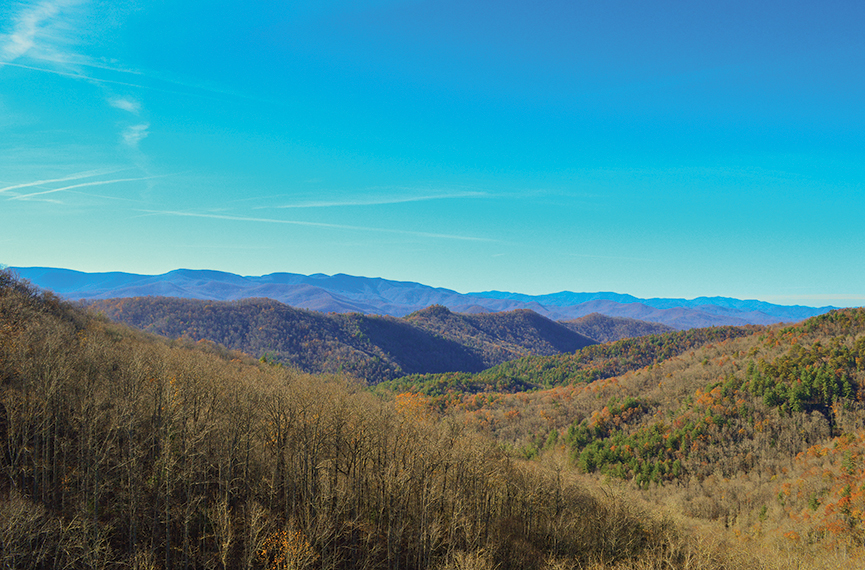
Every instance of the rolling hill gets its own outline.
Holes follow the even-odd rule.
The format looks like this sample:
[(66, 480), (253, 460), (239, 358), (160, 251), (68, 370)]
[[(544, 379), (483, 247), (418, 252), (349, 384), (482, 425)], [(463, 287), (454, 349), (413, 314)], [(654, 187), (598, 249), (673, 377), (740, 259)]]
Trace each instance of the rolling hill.
[(749, 543), (769, 541), (802, 554), (809, 548), (816, 548), (819, 568), (837, 568), (832, 554), (852, 547), (861, 557), (865, 528), (865, 309), (836, 310), (792, 326), (720, 327), (673, 332), (590, 346), (574, 354), (525, 357), (473, 374), (412, 375), (379, 385), (377, 390), (418, 394), (431, 408), (474, 426), (528, 457), (559, 457), (573, 468), (607, 481), (622, 481), (651, 500), (690, 517), (715, 522)]
[[(586, 346), (575, 353), (525, 356), (475, 373), (405, 376), (369, 389), (337, 374), (311, 375), (205, 342), (175, 341), (136, 331), (0, 272), (0, 503), (1, 561), (4, 567), (201, 568), (341, 568), (595, 570), (625, 569), (726, 570), (797, 568), (835, 570), (861, 567), (865, 530), (865, 309), (838, 310), (789, 326), (716, 327), (663, 333)], [(409, 319), (461, 335), (475, 329), (477, 338), (503, 343), (530, 336), (534, 346), (555, 345), (564, 337), (515, 331), (558, 331), (532, 313), (458, 315), (433, 306), (406, 319), (306, 313), (291, 326), (320, 331), (306, 341), (350, 334), (358, 340), (392, 337), (391, 320), (402, 324), (395, 339), (416, 330), (446, 342)], [(224, 334), (255, 337), (295, 310), (268, 299), (215, 303), (176, 299), (120, 299), (112, 307), (133, 319), (165, 305), (160, 326), (189, 330), (221, 323)], [(252, 326), (239, 325), (237, 315), (257, 317)]]
[[(351, 381), (331, 376), (312, 376), (204, 345), (174, 342), (107, 321), (0, 272), (0, 545), (2, 568), (125, 569), (263, 569), (548, 570), (577, 567), (595, 570), (675, 560), (672, 570), (692, 569), (665, 552), (704, 557), (713, 551), (680, 532), (678, 524), (631, 508), (623, 500), (607, 497), (545, 468), (510, 457), (494, 441), (451, 422), (438, 421), (409, 397), (384, 402)], [(730, 565), (726, 556), (700, 570), (743, 570), (747, 564)]]
[(478, 315), (456, 314), (439, 305), (412, 314), (404, 319), (355, 313), (323, 313), (294, 308), (271, 299), (246, 299), (238, 301), (208, 301), (167, 297), (135, 297), (94, 301), (89, 306), (110, 318), (149, 332), (173, 338), (185, 337), (196, 341), (204, 339), (254, 355), (277, 360), (308, 372), (347, 373), (373, 383), (409, 374), (454, 371), (477, 372), (496, 364), (531, 354), (548, 355), (577, 350), (595, 341), (528, 310)]
[(578, 319), (560, 321), (560, 323), (574, 331), (593, 339), (601, 343), (613, 342), (621, 339), (671, 332), (676, 329), (662, 324), (621, 317), (612, 317), (598, 313), (592, 313)]

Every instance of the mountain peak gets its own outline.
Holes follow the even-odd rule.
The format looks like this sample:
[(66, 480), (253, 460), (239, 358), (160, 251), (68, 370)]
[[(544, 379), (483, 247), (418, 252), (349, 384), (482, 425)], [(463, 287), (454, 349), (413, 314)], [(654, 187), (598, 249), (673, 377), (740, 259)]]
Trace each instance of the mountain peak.
[(439, 304), (435, 304), (407, 315), (406, 319), (416, 319), (420, 318), (425, 319), (441, 319), (449, 317), (453, 314), (447, 307)]

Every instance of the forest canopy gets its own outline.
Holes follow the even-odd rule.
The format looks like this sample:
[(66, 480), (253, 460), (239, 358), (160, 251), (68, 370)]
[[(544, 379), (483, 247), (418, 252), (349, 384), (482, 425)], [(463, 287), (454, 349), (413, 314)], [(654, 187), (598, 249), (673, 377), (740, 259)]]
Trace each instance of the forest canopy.
[(513, 458), (493, 441), (449, 419), (433, 415), (419, 397), (408, 395), (384, 402), (350, 380), (332, 376), (313, 376), (253, 359), (208, 343), (170, 341), (136, 332), (74, 307), (0, 272), (0, 436), (4, 450), (0, 475), (0, 554), (4, 568), (515, 568), (553, 568), (560, 561), (603, 563), (638, 559), (666, 549), (674, 561), (681, 557), (671, 550), (693, 548), (669, 523), (615, 500), (602, 500), (564, 477)]
[(205, 341), (173, 340), (128, 328), (0, 272), (0, 562), (6, 568), (267, 568), (436, 570), (670, 568), (674, 569), (817, 568), (847, 568), (862, 560), (865, 437), (862, 387), (865, 370), (865, 310), (837, 311), (790, 327), (704, 329), (590, 346), (571, 356), (528, 357), (436, 392), (424, 378), (384, 385), (376, 393), (348, 375), (307, 373)]

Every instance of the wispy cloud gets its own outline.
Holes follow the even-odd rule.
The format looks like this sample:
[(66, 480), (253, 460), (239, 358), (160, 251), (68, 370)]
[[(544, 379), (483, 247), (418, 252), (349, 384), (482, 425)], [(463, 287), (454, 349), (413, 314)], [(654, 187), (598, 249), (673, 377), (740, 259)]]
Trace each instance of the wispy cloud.
[(107, 180), (93, 181), (66, 186), (27, 194), (21, 194), (8, 198), (8, 200), (26, 200), (45, 195), (80, 188), (104, 185), (147, 180), (164, 177), (170, 175), (159, 175), (157, 176), (152, 176), (129, 178)]
[[(109, 86), (121, 86), (135, 89), (147, 87), (128, 82), (95, 77), (90, 70), (103, 70), (140, 75), (119, 65), (110, 65), (77, 52), (81, 34), (86, 31), (82, 27), (86, 21), (87, 0), (43, 0), (35, 5), (22, 7), (13, 17), (10, 32), (0, 36), (0, 67), (9, 66), (66, 77), (103, 86), (106, 104), (137, 116), (141, 115), (142, 105), (138, 99), (128, 95), (120, 96), (109, 92)], [(119, 141), (126, 146), (137, 150), (140, 141), (148, 136), (149, 123), (141, 122), (137, 124), (120, 126)], [(41, 195), (36, 193), (15, 198), (20, 199)]]
[(493, 242), (498, 241), (493, 239), (447, 234), (443, 234), (404, 230), (345, 225), (291, 220), (283, 220), (267, 218), (259, 218), (218, 214), (198, 213), (173, 211), (140, 210), (141, 212), (153, 215), (158, 215), (202, 218), (246, 222), (304, 226), (356, 231), (410, 235), (422, 237), (478, 242)]
[[(88, 29), (98, 20), (89, 8), (94, 4), (89, 0), (43, 0), (29, 5), (22, 3), (1, 26), (9, 31), (0, 34), (0, 68), (8, 66), (85, 81), (105, 87), (120, 86), (189, 97), (224, 100), (228, 97), (260, 101), (266, 101), (258, 97), (225, 89), (218, 86), (180, 80), (156, 72), (133, 69), (112, 58), (94, 57), (81, 52), (82, 38), (98, 36), (98, 30)], [(111, 105), (139, 115), (142, 110), (141, 102), (128, 97), (118, 97), (108, 93), (105, 100)], [(122, 80), (124, 75), (135, 76), (132, 82)], [(112, 80), (99, 71), (116, 74)]]
[(96, 59), (77, 52), (76, 48), (84, 25), (87, 21), (87, 6), (91, 4), (90, 0), (43, 0), (30, 5), (19, 3), (20, 8), (9, 20), (10, 32), (0, 35), (0, 63), (34, 70), (92, 79), (81, 73), (65, 73), (56, 69), (46, 69), (11, 63), (19, 58), (50, 63), (62, 70), (78, 70), (82, 67), (140, 75), (138, 71), (127, 68), (115, 61), (104, 59)]
[(67, 8), (77, 3), (69, 0), (46, 0), (35, 5), (24, 8), (13, 18), (12, 32), (0, 36), (0, 57), (4, 62), (9, 62), (25, 55), (30, 55), (43, 60), (46, 55), (55, 53), (57, 44), (67, 44), (68, 38), (61, 20), (57, 18)]
[(449, 193), (428, 195), (414, 196), (371, 197), (348, 200), (328, 201), (320, 201), (302, 202), (294, 204), (289, 204), (277, 206), (262, 206), (254, 209), (275, 208), (285, 209), (300, 208), (351, 207), (395, 204), (426, 201), (487, 196), (482, 192), (460, 192), (458, 193)]
[(115, 97), (109, 99), (109, 103), (112, 107), (123, 110), (136, 115), (140, 112), (141, 108), (140, 102), (129, 97)]
[(132, 125), (123, 130), (122, 135), (121, 135), (125, 144), (130, 147), (137, 148), (139, 142), (146, 137), (148, 134), (149, 123), (142, 123), (144, 124)]
[(35, 48), (39, 39), (48, 33), (46, 29), (47, 25), (60, 11), (61, 4), (57, 2), (43, 2), (21, 11), (14, 20), (13, 28), (11, 33), (0, 36), (0, 56), (5, 61), (11, 61), (17, 59)]
[[(144, 86), (125, 82), (95, 77), (84, 68), (100, 69), (123, 73), (131, 73), (120, 66), (105, 64), (75, 51), (82, 31), (83, 19), (87, 2), (83, 0), (43, 0), (35, 5), (22, 7), (13, 18), (10, 32), (0, 36), (0, 67), (5, 65), (52, 74), (101, 85), (121, 85), (125, 87), (140, 88)], [(128, 147), (137, 148), (139, 142), (148, 135), (148, 122), (122, 127), (119, 139)], [(141, 102), (134, 97), (105, 94), (105, 100), (110, 106), (138, 116), (142, 108)], [(12, 63), (21, 58), (21, 63)]]

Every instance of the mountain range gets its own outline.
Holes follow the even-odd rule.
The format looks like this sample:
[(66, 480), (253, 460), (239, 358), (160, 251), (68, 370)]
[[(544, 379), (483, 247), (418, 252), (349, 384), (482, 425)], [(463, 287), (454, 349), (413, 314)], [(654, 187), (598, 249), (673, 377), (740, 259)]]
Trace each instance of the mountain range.
[(491, 291), (462, 294), (455, 291), (416, 283), (345, 275), (274, 273), (262, 276), (242, 276), (221, 271), (180, 269), (159, 275), (142, 275), (120, 272), (88, 273), (65, 269), (37, 267), (11, 267), (19, 276), (66, 299), (91, 300), (124, 297), (159, 296), (225, 301), (260, 297), (273, 299), (294, 307), (323, 312), (349, 313), (353, 312), (401, 317), (433, 305), (440, 305), (459, 313), (483, 313), (529, 309), (552, 320), (562, 321), (576, 319), (594, 313), (660, 323), (676, 329), (723, 325), (767, 324), (798, 321), (827, 312), (835, 307), (782, 306), (755, 300), (742, 300), (724, 297), (700, 297), (692, 300), (658, 298), (642, 299), (628, 295), (608, 292), (586, 293), (563, 292), (535, 296), (509, 292)]
[[(311, 373), (344, 373), (375, 383), (405, 375), (455, 371), (478, 372), (495, 365), (528, 355), (551, 355), (573, 352), (597, 342), (577, 332), (581, 323), (560, 324), (527, 309), (487, 314), (456, 314), (441, 305), (435, 305), (401, 318), (357, 313), (324, 313), (294, 308), (275, 300), (258, 298), (233, 301), (215, 301), (149, 296), (88, 301), (90, 309), (118, 322), (174, 339), (183, 338), (195, 341), (210, 341), (274, 362), (280, 362)], [(592, 320), (603, 322), (608, 329), (628, 324), (606, 317)]]
[[(35, 568), (47, 561), (68, 568), (275, 567), (288, 561), (301, 568), (353, 568), (550, 570), (647, 568), (730, 570), (785, 568), (824, 570), (861, 567), (865, 504), (863, 380), (865, 376), (865, 309), (836, 311), (790, 326), (709, 327), (590, 345), (566, 354), (529, 355), (474, 374), (465, 372), (397, 378), (369, 389), (339, 374), (311, 375), (205, 342), (171, 340), (138, 332), (0, 271), (0, 442), (3, 446), (0, 509), (0, 567)], [(526, 310), (494, 314), (458, 314), (438, 305), (404, 317), (329, 314), (292, 308), (273, 300), (206, 301), (152, 296), (89, 302), (171, 328), (219, 330), (230, 337), (316, 344), (344, 334), (371, 350), (408, 342), (425, 358), (452, 341), (424, 326), (495, 349), (521, 341), (563, 352), (571, 336), (558, 324)]]

